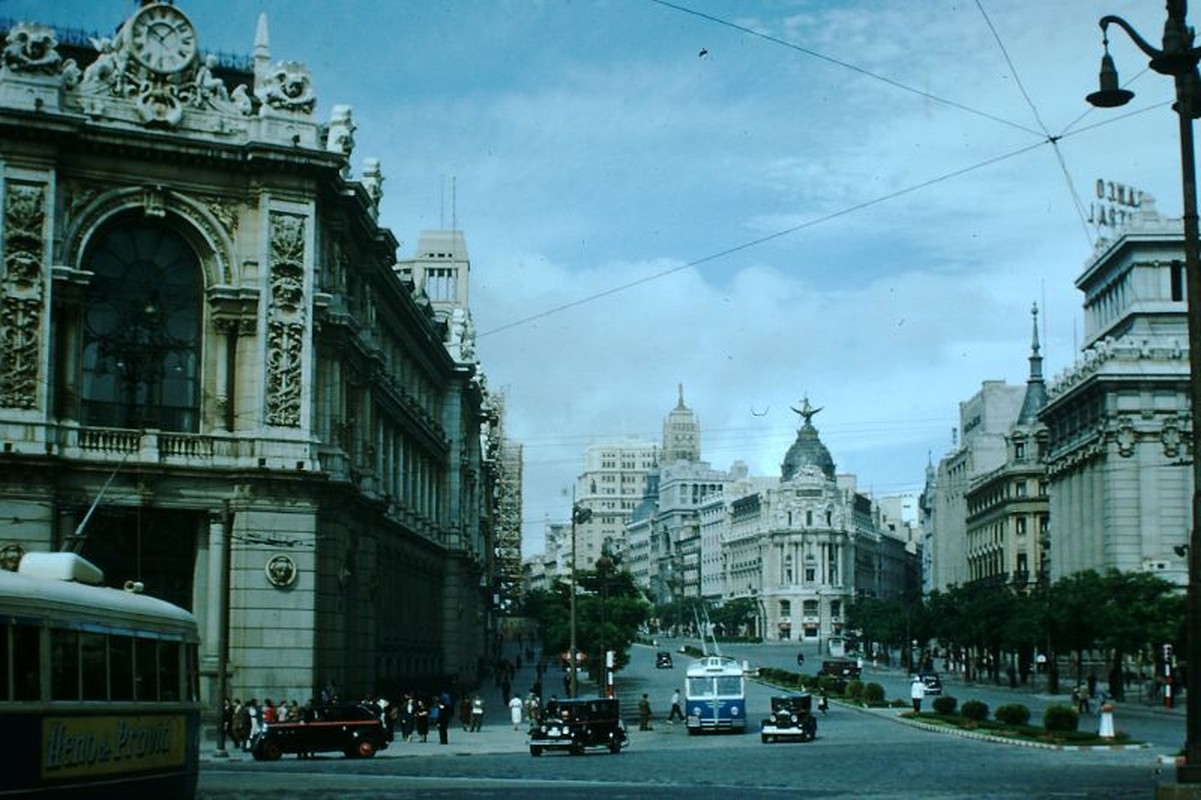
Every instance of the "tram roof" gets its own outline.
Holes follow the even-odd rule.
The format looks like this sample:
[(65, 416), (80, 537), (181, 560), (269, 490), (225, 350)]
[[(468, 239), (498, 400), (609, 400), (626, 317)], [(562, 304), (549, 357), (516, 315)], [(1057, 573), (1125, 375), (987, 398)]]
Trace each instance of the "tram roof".
[[(191, 632), (190, 638), (195, 638), (196, 620), (190, 612), (164, 600), (131, 591), (81, 582), (77, 578), (90, 582), (95, 576), (86, 568), (92, 566), (88, 561), (74, 557), (88, 567), (65, 565), (47, 567), (45, 559), (35, 557), (27, 574), (0, 570), (0, 617), (24, 616), (35, 617), (50, 617), (83, 624), (90, 623), (152, 631), (156, 629), (178, 633)], [(22, 563), (31, 556), (66, 555), (70, 554), (31, 554), (23, 558)]]

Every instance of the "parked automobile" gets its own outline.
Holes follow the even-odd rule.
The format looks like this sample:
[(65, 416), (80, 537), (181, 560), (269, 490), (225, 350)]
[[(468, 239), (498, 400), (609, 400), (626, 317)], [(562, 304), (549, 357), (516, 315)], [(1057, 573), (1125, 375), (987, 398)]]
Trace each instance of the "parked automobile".
[(656, 654), (655, 667), (661, 669), (668, 669), (673, 668), (673, 662), (671, 653), (666, 651), (660, 651)]
[(851, 679), (859, 679), (861, 675), (861, 669), (858, 665), (857, 661), (848, 659), (830, 659), (822, 662), (822, 665), (818, 675), (829, 675), (850, 680)]
[[(916, 674), (920, 677), (925, 688), (926, 695), (942, 695), (942, 686), (940, 678), (937, 672), (931, 671), (922, 671)], [(911, 674), (910, 678), (912, 682), (913, 676)]]
[(815, 738), (817, 726), (816, 718), (812, 711), (812, 695), (806, 692), (771, 697), (771, 714), (761, 722), (761, 741), (765, 743), (782, 740), (808, 741)]
[(583, 754), (589, 747), (603, 747), (617, 755), (629, 742), (620, 714), (618, 699), (593, 697), (559, 700), (548, 702), (541, 723), (531, 727), (528, 739), (530, 754), (536, 757), (548, 750), (562, 750), (574, 755)]
[(295, 753), (302, 756), (320, 752), (339, 751), (348, 757), (368, 758), (387, 747), (388, 741), (386, 728), (375, 710), (365, 705), (346, 703), (319, 706), (313, 709), (309, 719), (305, 721), (268, 723), (255, 735), (250, 744), (250, 751), (256, 760), (277, 760), (285, 753)]

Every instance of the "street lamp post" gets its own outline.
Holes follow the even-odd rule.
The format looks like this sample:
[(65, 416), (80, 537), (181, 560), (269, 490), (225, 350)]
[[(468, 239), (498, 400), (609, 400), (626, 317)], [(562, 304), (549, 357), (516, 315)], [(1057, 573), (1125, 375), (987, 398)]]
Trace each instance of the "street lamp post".
[(575, 698), (578, 693), (578, 663), (576, 617), (576, 600), (577, 582), (576, 559), (576, 530), (577, 524), (582, 524), (591, 518), (591, 509), (577, 507), (573, 486), (571, 517), (571, 550), (570, 595), (569, 600), (570, 618), (569, 665), (570, 671), (570, 697)]
[(1121, 17), (1106, 14), (1100, 21), (1105, 49), (1100, 72), (1100, 90), (1087, 96), (1089, 102), (1098, 107), (1124, 106), (1133, 96), (1133, 92), (1120, 87), (1117, 71), (1108, 50), (1107, 30), (1110, 23), (1119, 26), (1149, 58), (1153, 71), (1174, 77), (1181, 153), (1185, 266), (1187, 277), (1187, 311), (1190, 363), (1190, 396), (1192, 420), (1191, 452), (1193, 473), (1192, 518), (1190, 537), (1186, 607), (1186, 653), (1190, 683), (1186, 695), (1186, 739), (1184, 763), (1176, 768), (1179, 783), (1201, 783), (1201, 689), (1196, 687), (1201, 673), (1201, 612), (1201, 259), (1198, 254), (1198, 227), (1195, 164), (1192, 119), (1201, 114), (1201, 77), (1198, 73), (1201, 49), (1193, 47), (1193, 31), (1186, 24), (1187, 0), (1167, 0), (1167, 14), (1161, 50), (1151, 46)]

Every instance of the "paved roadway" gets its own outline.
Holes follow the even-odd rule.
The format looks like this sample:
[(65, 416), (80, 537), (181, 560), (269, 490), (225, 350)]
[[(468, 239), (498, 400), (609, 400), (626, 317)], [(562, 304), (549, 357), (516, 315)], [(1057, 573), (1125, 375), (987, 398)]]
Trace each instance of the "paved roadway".
[[(1058, 750), (1019, 747), (924, 731), (898, 721), (896, 711), (866, 711), (835, 705), (828, 717), (821, 718), (816, 742), (761, 745), (755, 724), (746, 735), (688, 736), (683, 725), (665, 723), (672, 688), (681, 688), (688, 658), (676, 653), (674, 670), (654, 669), (654, 648), (637, 646), (616, 684), (632, 739), (629, 748), (616, 757), (599, 750), (579, 758), (552, 753), (536, 759), (529, 757), (524, 732), (511, 729), (498, 691), (490, 688), (486, 729), (474, 735), (452, 727), (450, 745), (397, 743), (371, 760), (347, 760), (336, 754), (303, 762), (290, 757), (265, 765), (239, 753), (221, 761), (204, 754), (200, 798), (330, 798), (366, 800), (377, 798), (629, 798), (738, 798), (885, 798), (907, 800), (973, 797), (1000, 800), (1036, 798), (1147, 798), (1159, 777), (1158, 756), (1169, 749), (1157, 742), (1140, 749)], [(727, 649), (726, 653), (761, 665), (795, 666), (796, 646), (764, 645)], [(771, 688), (752, 682), (748, 688), (748, 714), (753, 724), (766, 712)], [(636, 700), (645, 690), (650, 696), (657, 719), (653, 731), (639, 732), (635, 719)], [(906, 676), (869, 667), (867, 678), (903, 688)], [(524, 693), (534, 673), (527, 667), (514, 685)], [(1169, 725), (1184, 726), (1179, 715), (1159, 720)], [(813, 669), (816, 654), (806, 653), (806, 666)], [(951, 691), (962, 699), (971, 699), (956, 687)], [(661, 647), (675, 649), (679, 642), (662, 642)]]

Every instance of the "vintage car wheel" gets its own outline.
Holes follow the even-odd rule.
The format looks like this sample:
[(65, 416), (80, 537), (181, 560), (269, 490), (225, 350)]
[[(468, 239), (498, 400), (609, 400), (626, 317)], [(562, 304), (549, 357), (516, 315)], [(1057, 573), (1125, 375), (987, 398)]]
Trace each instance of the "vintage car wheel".
[(266, 741), (260, 747), (256, 749), (255, 756), (261, 760), (272, 761), (279, 760), (282, 755), (282, 751), (278, 744), (272, 741)]
[(612, 739), (609, 744), (609, 749), (610, 753), (615, 754), (619, 754), (621, 751), (621, 742), (616, 739)]
[(532, 745), (529, 747), (531, 756), (536, 757), (540, 757), (543, 751), (541, 747)]
[(358, 742), (356, 748), (356, 755), (361, 758), (370, 758), (374, 756), (377, 749), (375, 745), (371, 740), (363, 739)]
[(761, 734), (761, 742), (765, 744), (770, 742), (771, 741), (771, 737), (770, 737), (766, 734)]

